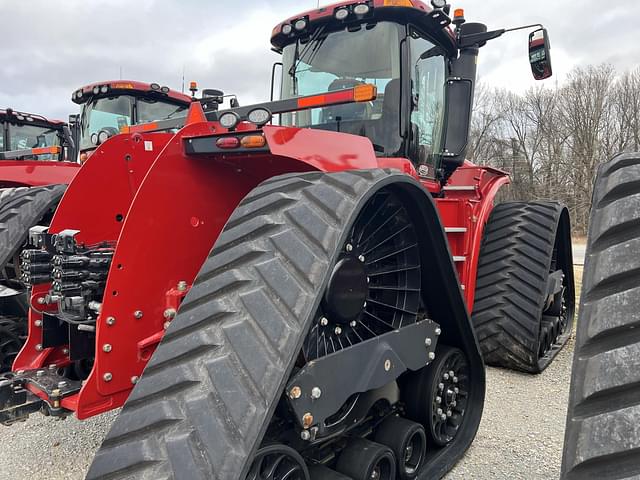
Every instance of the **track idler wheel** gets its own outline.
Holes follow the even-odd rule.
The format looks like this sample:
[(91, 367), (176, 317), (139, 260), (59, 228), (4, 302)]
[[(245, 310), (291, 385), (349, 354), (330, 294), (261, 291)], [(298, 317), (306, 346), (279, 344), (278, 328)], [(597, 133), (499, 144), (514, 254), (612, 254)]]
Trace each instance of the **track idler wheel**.
[(396, 476), (396, 460), (393, 451), (388, 447), (381, 444), (358, 438), (351, 440), (349, 444), (341, 453), (337, 463), (337, 470), (355, 480), (395, 480)]
[(309, 472), (303, 459), (293, 448), (280, 444), (272, 444), (259, 449), (256, 454), (247, 476), (245, 480), (310, 480)]
[(470, 385), (468, 360), (460, 349), (440, 344), (436, 350), (436, 356), (434, 360), (428, 367), (409, 375), (405, 381), (404, 397), (408, 416), (413, 419), (420, 422), (425, 426), (429, 442), (439, 446), (445, 446), (453, 440), (463, 422), (465, 414)]
[(424, 462), (426, 453), (426, 434), (423, 426), (415, 422), (396, 416), (392, 416), (385, 420), (378, 428), (375, 434), (375, 441), (382, 444), (386, 445), (392, 449), (395, 455), (397, 463), (398, 473), (402, 480), (406, 480), (415, 478), (420, 468)]

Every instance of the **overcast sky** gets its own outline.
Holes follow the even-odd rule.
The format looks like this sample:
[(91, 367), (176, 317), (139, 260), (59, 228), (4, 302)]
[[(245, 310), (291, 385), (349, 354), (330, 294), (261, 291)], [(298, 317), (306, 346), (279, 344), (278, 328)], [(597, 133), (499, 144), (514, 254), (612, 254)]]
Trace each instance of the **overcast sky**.
[[(238, 95), (242, 105), (268, 99), (271, 64), (279, 58), (270, 49), (269, 41), (271, 30), (278, 21), (316, 6), (318, 0), (181, 0), (0, 0), (2, 35), (0, 42), (0, 108), (8, 107), (63, 119), (78, 109), (69, 99), (72, 91), (85, 84), (103, 80), (123, 78), (158, 83), (180, 90), (183, 68), (187, 82), (195, 79), (201, 87), (218, 88)], [(465, 8), (467, 20), (484, 22), (492, 29), (541, 22), (549, 28), (555, 77), (545, 83), (551, 88), (575, 66), (608, 62), (620, 71), (640, 66), (640, 44), (637, 26), (640, 21), (640, 0), (599, 1), (591, 0), (468, 0), (452, 5)], [(527, 32), (514, 32), (491, 42), (481, 51), (479, 72), (483, 82), (521, 92), (533, 84), (527, 60)], [(320, 0), (320, 6), (333, 3)]]

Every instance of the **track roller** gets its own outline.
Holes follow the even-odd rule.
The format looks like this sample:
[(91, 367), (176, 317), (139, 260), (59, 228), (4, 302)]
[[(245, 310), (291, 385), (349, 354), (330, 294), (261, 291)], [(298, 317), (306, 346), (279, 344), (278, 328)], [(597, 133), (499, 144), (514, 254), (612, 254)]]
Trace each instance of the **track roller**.
[(396, 461), (394, 453), (389, 447), (363, 439), (353, 439), (339, 457), (336, 467), (338, 471), (347, 475), (354, 480), (395, 480), (396, 476)]
[(257, 452), (247, 475), (246, 480), (310, 480), (309, 472), (305, 463), (300, 454), (290, 447), (279, 444), (273, 444), (260, 448)]
[(328, 468), (323, 465), (317, 464), (309, 467), (310, 476), (311, 480), (354, 480), (349, 477)]
[(376, 430), (374, 438), (376, 442), (386, 445), (392, 449), (396, 458), (398, 473), (401, 479), (404, 480), (415, 478), (420, 468), (425, 461), (426, 451), (426, 435), (423, 426), (415, 422), (396, 416), (390, 416)]

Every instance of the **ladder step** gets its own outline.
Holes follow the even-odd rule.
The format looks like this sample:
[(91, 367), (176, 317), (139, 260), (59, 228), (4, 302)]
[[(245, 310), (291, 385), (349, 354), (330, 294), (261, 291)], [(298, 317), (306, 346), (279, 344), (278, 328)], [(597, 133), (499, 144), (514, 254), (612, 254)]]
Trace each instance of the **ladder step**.
[(466, 261), (466, 257), (464, 256), (453, 256), (454, 263), (455, 262), (462, 262)]
[(448, 191), (475, 191), (477, 186), (473, 185), (463, 185), (461, 186), (451, 185), (449, 186), (445, 186), (444, 185), (443, 190)]
[(448, 233), (465, 233), (467, 232), (467, 228), (465, 227), (445, 227), (445, 232)]

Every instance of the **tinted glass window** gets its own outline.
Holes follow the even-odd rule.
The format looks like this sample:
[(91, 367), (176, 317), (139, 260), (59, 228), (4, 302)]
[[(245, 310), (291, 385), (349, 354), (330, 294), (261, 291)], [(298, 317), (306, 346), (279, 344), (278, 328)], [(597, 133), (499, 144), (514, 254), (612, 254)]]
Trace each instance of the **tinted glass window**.
[(137, 101), (137, 123), (145, 123), (159, 120), (163, 120), (183, 116), (185, 116), (187, 112), (187, 107), (182, 105), (178, 105), (151, 99), (147, 99), (139, 98)]

